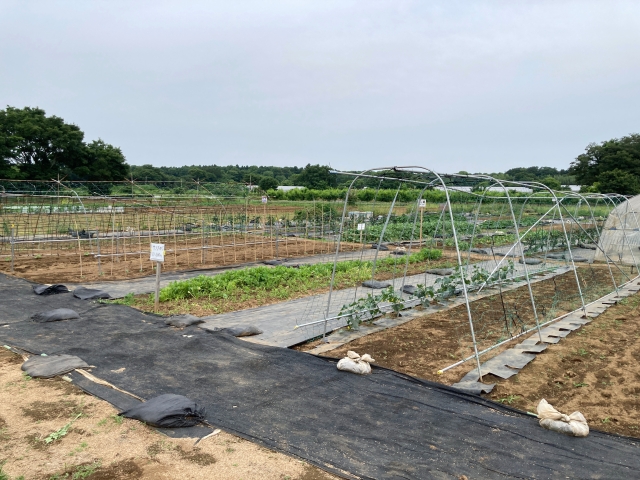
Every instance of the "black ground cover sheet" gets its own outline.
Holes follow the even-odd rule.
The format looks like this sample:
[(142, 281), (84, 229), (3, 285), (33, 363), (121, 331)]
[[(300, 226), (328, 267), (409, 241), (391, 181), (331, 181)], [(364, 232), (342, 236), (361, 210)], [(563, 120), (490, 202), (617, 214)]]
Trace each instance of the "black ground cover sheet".
[[(487, 478), (640, 478), (640, 451), (637, 440), (593, 431), (581, 440), (542, 429), (536, 419), (501, 405), (434, 383), (421, 381), (384, 369), (375, 369), (372, 375), (360, 376), (336, 370), (335, 362), (295, 351), (249, 343), (221, 333), (210, 333), (193, 326), (180, 331), (164, 324), (164, 319), (118, 305), (102, 305), (73, 298), (72, 293), (45, 297), (34, 295), (30, 284), (0, 275), (0, 342), (36, 353), (77, 355), (94, 367), (91, 373), (145, 399), (166, 393), (185, 395), (206, 408), (209, 423), (273, 449), (296, 455), (328, 470), (365, 478), (457, 479), (464, 474), (470, 479)], [(39, 324), (28, 320), (34, 312), (61, 307), (71, 308), (80, 313), (81, 319)], [(118, 408), (129, 408), (133, 401), (119, 394), (109, 398)], [(99, 396), (104, 388), (83, 380), (81, 387)]]

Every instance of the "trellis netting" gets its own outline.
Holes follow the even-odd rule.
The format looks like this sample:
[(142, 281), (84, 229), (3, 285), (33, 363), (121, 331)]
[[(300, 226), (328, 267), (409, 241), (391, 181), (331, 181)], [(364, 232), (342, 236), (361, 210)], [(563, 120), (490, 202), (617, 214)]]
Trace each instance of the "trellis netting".
[(11, 261), (11, 272), (14, 266), (33, 267), (33, 259), (67, 258), (67, 265), (76, 265), (78, 278), (97, 268), (97, 275), (108, 277), (114, 274), (114, 263), (126, 262), (126, 272), (150, 273), (152, 266), (147, 260), (151, 243), (165, 243), (166, 268), (181, 269), (208, 266), (235, 265), (288, 257), (327, 254), (334, 250), (332, 231), (339, 222), (339, 212), (327, 202), (313, 200), (297, 202), (273, 201), (262, 192), (254, 191), (245, 185), (174, 182), (24, 182), (0, 180), (0, 187), (4, 195), (0, 195), (0, 255)]
[[(465, 315), (450, 316), (461, 346), (455, 356), (474, 358), (479, 366), (481, 354), (526, 332), (540, 331), (540, 326), (563, 313), (580, 308), (608, 293), (635, 276), (640, 239), (635, 230), (617, 227), (630, 202), (621, 195), (582, 195), (574, 192), (554, 191), (539, 183), (506, 181), (483, 175), (440, 174), (421, 167), (386, 167), (358, 173), (334, 172), (352, 177), (336, 230), (332, 281), (328, 293), (310, 297), (296, 322), (296, 328), (309, 329), (308, 337), (323, 336), (340, 327), (358, 328), (360, 323), (373, 320), (385, 312), (398, 313), (407, 308), (439, 309), (452, 304), (464, 305)], [(361, 286), (343, 289), (344, 279), (359, 274)], [(617, 228), (615, 242), (609, 241), (611, 228)]]

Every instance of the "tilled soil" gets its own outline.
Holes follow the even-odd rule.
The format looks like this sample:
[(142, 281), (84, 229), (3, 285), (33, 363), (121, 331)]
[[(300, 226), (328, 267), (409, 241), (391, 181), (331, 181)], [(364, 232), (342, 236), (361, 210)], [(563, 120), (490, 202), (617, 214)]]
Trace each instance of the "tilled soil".
[[(327, 480), (337, 478), (301, 461), (264, 448), (224, 432), (206, 439), (194, 446), (195, 439), (171, 439), (137, 421), (116, 416), (117, 411), (108, 403), (86, 394), (73, 385), (61, 379), (46, 380), (27, 377), (20, 370), (21, 358), (0, 347), (0, 478), (39, 480), (82, 478), (92, 480), (219, 479), (224, 480), (232, 478), (255, 479)], [(49, 444), (43, 440), (71, 422), (68, 433)]]
[[(40, 283), (86, 282), (130, 279), (144, 277), (155, 273), (154, 263), (149, 260), (149, 244), (138, 246), (135, 238), (126, 238), (126, 244), (119, 244), (119, 257), (103, 257), (99, 266), (95, 246), (89, 248), (87, 244), (81, 244), (81, 249), (75, 244), (66, 249), (62, 249), (49, 253), (34, 251), (30, 253), (23, 252), (15, 257), (13, 275)], [(162, 266), (162, 272), (168, 272), (204, 269), (236, 265), (278, 258), (295, 258), (335, 252), (335, 245), (330, 242), (293, 237), (279, 239), (276, 252), (276, 242), (267, 237), (244, 236), (238, 235), (233, 238), (211, 239), (204, 250), (199, 239), (192, 239), (185, 245), (183, 241), (175, 246), (172, 241), (165, 243), (165, 261)], [(11, 275), (11, 256), (3, 256), (0, 260), (0, 272)], [(341, 243), (341, 251), (352, 251), (362, 249), (362, 244)], [(102, 240), (101, 254), (105, 255), (117, 249), (108, 241)]]
[[(640, 366), (640, 295), (635, 295), (608, 310), (588, 325), (549, 347), (517, 375), (506, 381), (489, 375), (483, 381), (497, 384), (490, 398), (533, 412), (540, 399), (544, 398), (565, 414), (579, 409), (587, 418), (591, 428), (640, 437)], [(451, 309), (423, 316), (399, 326), (355, 340), (325, 354), (330, 357), (343, 358), (350, 349), (361, 354), (368, 353), (376, 360), (375, 364), (414, 376), (450, 385), (457, 382), (476, 365), (471, 360), (438, 376), (437, 371), (469, 355), (472, 351), (466, 307), (461, 305)], [(522, 318), (532, 318), (527, 287), (522, 288), (483, 299), (472, 304), (474, 318), (482, 317), (476, 334), (481, 348), (495, 343), (500, 337), (497, 331), (504, 322), (503, 301), (508, 314), (517, 310)], [(573, 272), (531, 285), (539, 309), (556, 316), (577, 308), (577, 289)], [(606, 282), (605, 272), (595, 270), (600, 283), (594, 287), (592, 271), (581, 269), (583, 292), (597, 298), (612, 288)], [(507, 343), (480, 359), (484, 361), (524, 340), (525, 336)], [(303, 351), (314, 347), (317, 341), (296, 348)]]

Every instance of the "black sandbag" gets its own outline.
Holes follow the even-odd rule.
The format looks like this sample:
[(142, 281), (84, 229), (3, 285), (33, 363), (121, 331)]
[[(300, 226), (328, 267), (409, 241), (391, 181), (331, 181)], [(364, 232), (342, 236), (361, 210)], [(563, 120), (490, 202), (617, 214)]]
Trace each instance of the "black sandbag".
[(79, 319), (80, 317), (78, 313), (73, 310), (65, 308), (56, 309), (38, 313), (31, 316), (31, 318), (34, 322), (41, 323), (51, 322), (74, 319)]
[(77, 287), (73, 292), (74, 297), (84, 300), (97, 299), (107, 299), (111, 298), (110, 294), (105, 291), (98, 289), (92, 289), (84, 287)]
[(573, 260), (574, 262), (578, 262), (582, 263), (584, 262), (588, 262), (588, 259), (584, 257), (577, 256), (573, 256)]
[(69, 292), (68, 288), (64, 285), (60, 284), (55, 284), (51, 285), (34, 285), (33, 288), (34, 293), (38, 295), (47, 295), (63, 293), (67, 293)]
[(488, 255), (488, 251), (484, 249), (478, 248), (471, 248), (470, 251), (472, 253), (474, 253)]
[(215, 328), (210, 331), (224, 333), (236, 337), (240, 337), (258, 335), (263, 333), (263, 331), (255, 326), (249, 325), (239, 325), (235, 326), (220, 328)]
[(204, 407), (199, 405), (185, 396), (173, 394), (162, 394), (147, 401), (135, 407), (124, 411), (119, 414), (124, 417), (139, 420), (151, 426), (163, 428), (172, 428), (191, 427), (200, 423), (205, 420), (206, 411)]
[(579, 244), (578, 242), (578, 247), (585, 249), (596, 250), (598, 245), (585, 243), (580, 242)]
[(377, 249), (380, 251), (388, 251), (389, 249), (386, 245), (380, 244), (379, 247), (377, 243), (374, 243), (371, 245), (371, 249)]
[(198, 317), (188, 314), (180, 315), (169, 317), (166, 321), (165, 319), (165, 324), (179, 328), (184, 328), (188, 326), (200, 324), (200, 323), (204, 323), (204, 320)]
[(264, 264), (272, 266), (277, 266), (281, 265), (286, 261), (283, 259), (275, 259), (273, 260), (267, 260), (263, 262)]
[(526, 263), (528, 265), (538, 265), (542, 263), (542, 261), (541, 259), (533, 258), (525, 258), (524, 263), (522, 258), (520, 258), (519, 261), (520, 264)]
[(374, 280), (368, 280), (364, 282), (363, 281), (362, 286), (365, 287), (375, 289), (383, 289), (388, 287), (392, 284), (386, 282), (382, 282)]
[(565, 259), (565, 254), (561, 253), (549, 253), (551, 254), (547, 254), (547, 258), (553, 259), (556, 260), (561, 260)]
[(426, 270), (426, 273), (435, 275), (446, 276), (454, 274), (452, 269), (441, 268), (437, 268), (435, 269), (430, 269)]
[(63, 355), (39, 356), (33, 356), (23, 363), (21, 369), (30, 376), (36, 378), (49, 378), (65, 374), (79, 368), (87, 368), (90, 366), (77, 356), (62, 354)]
[(402, 288), (402, 292), (411, 295), (415, 295), (415, 293), (417, 290), (417, 288), (415, 286), (411, 285), (404, 285)]
[(402, 256), (407, 255), (407, 252), (404, 250), (396, 250), (390, 253), (393, 255), (395, 255)]

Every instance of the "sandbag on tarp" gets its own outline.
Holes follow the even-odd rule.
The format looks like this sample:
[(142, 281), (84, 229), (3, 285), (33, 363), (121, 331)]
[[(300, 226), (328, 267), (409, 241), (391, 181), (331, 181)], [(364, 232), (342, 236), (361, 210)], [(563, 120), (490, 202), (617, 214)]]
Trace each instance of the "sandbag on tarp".
[(436, 268), (434, 269), (428, 269), (427, 268), (426, 273), (435, 275), (444, 276), (452, 275), (453, 274), (453, 270), (452, 269), (440, 268)]
[(337, 369), (340, 370), (362, 375), (371, 374), (371, 368), (370, 364), (376, 361), (368, 354), (360, 355), (353, 351), (347, 351), (347, 357), (342, 358), (337, 364)]
[(520, 264), (526, 263), (528, 265), (538, 265), (542, 263), (542, 261), (541, 259), (531, 258), (525, 258), (524, 263), (522, 258), (521, 258), (518, 260)]
[(31, 318), (34, 322), (41, 323), (61, 321), (63, 320), (78, 319), (80, 318), (79, 314), (73, 310), (65, 308), (56, 309), (38, 313), (31, 316)]
[(165, 320), (165, 324), (179, 328), (184, 328), (188, 326), (195, 325), (205, 322), (201, 318), (188, 314), (173, 316)]
[(597, 249), (597, 245), (593, 244), (579, 242), (578, 245), (579, 248), (587, 249), (591, 250), (595, 250)]
[(286, 260), (282, 259), (276, 259), (272, 260), (267, 260), (263, 262), (265, 265), (276, 266), (282, 265)]
[(151, 426), (162, 428), (171, 428), (190, 427), (202, 423), (205, 419), (206, 409), (185, 396), (173, 394), (164, 394), (153, 398), (133, 408), (124, 411), (119, 414), (124, 417), (139, 420)]
[(480, 248), (471, 248), (469, 252), (474, 253), (488, 255), (488, 251), (484, 249)]
[(539, 424), (544, 428), (568, 435), (578, 437), (586, 437), (589, 433), (589, 428), (586, 420), (582, 414), (578, 411), (574, 412), (570, 415), (563, 414), (559, 412), (554, 408), (543, 398), (537, 406), (537, 411), (539, 419)]
[(73, 292), (74, 297), (84, 300), (97, 299), (107, 299), (111, 298), (110, 294), (105, 291), (101, 290), (82, 287), (77, 287)]
[(388, 287), (392, 284), (386, 282), (382, 282), (374, 280), (368, 280), (364, 282), (363, 281), (362, 286), (365, 287), (375, 289), (383, 289)]
[(240, 337), (258, 335), (264, 332), (255, 326), (243, 325), (238, 326), (234, 326), (221, 328), (215, 328), (209, 331), (224, 333), (236, 337)]
[(88, 364), (77, 356), (62, 354), (63, 355), (39, 356), (33, 356), (23, 363), (21, 369), (30, 376), (36, 378), (49, 378), (65, 374), (79, 368), (89, 368)]
[(60, 284), (56, 284), (52, 285), (34, 285), (33, 288), (34, 293), (38, 295), (47, 295), (63, 293), (67, 293), (69, 292), (68, 288), (64, 285)]
[(373, 243), (370, 248), (373, 249), (377, 249), (380, 251), (388, 251), (389, 249), (387, 246), (382, 244), (379, 247), (377, 243)]
[(415, 293), (417, 289), (415, 286), (411, 285), (404, 285), (401, 290), (404, 293), (411, 295), (415, 295)]
[(550, 253), (546, 255), (547, 257), (548, 258), (556, 260), (561, 260), (565, 259), (565, 254), (561, 253)]

